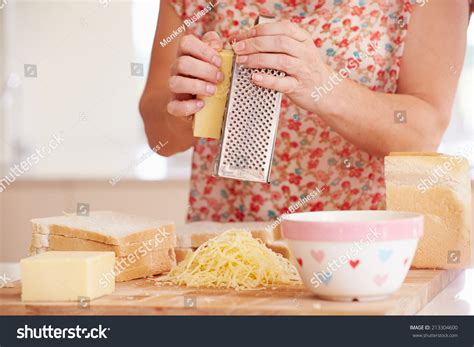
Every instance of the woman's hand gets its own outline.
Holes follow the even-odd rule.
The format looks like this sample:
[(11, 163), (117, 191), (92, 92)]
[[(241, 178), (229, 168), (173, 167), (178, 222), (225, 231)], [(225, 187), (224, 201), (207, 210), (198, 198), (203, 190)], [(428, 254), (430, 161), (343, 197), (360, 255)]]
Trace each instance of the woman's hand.
[(284, 93), (297, 105), (309, 111), (314, 111), (316, 103), (311, 95), (315, 87), (327, 82), (332, 73), (331, 69), (322, 61), (309, 33), (295, 24), (288, 21), (275, 23), (261, 24), (236, 38), (238, 42), (233, 45), (234, 50), (238, 56), (236, 61), (245, 67), (254, 68), (270, 68), (286, 72), (286, 77), (276, 77), (263, 74), (253, 74), (252, 80), (257, 85)]
[(172, 97), (171, 101), (167, 105), (167, 110), (170, 114), (180, 118), (191, 127), (191, 120), (189, 116), (193, 115), (204, 107), (204, 102), (195, 98), (196, 95), (209, 96), (214, 95), (216, 88), (216, 84), (220, 82), (224, 77), (219, 68), (222, 62), (218, 53), (222, 48), (222, 43), (219, 36), (216, 32), (207, 32), (201, 40), (192, 35), (187, 35), (182, 38), (179, 44), (177, 57), (171, 68), (171, 74), (168, 82)]

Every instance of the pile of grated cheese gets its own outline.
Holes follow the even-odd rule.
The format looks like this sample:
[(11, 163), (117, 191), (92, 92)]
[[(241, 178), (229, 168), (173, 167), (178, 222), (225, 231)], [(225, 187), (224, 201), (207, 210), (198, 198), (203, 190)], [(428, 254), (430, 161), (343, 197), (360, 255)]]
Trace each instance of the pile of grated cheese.
[(189, 255), (168, 274), (157, 279), (157, 284), (167, 284), (184, 285), (188, 287), (197, 287), (232, 288), (238, 290), (262, 289), (269, 285), (284, 284), (288, 285), (301, 283), (296, 269), (289, 261), (279, 254), (275, 253), (264, 245), (262, 241), (253, 238), (250, 232), (243, 230), (229, 230), (203, 244), (193, 253)]

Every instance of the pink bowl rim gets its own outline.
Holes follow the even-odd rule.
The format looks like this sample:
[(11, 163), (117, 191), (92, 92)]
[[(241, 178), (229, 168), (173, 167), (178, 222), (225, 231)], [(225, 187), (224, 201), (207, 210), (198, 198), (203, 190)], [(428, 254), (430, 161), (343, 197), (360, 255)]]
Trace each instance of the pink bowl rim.
[[(292, 240), (309, 241), (333, 241), (346, 242), (357, 241), (367, 239), (371, 233), (373, 237), (372, 242), (381, 241), (413, 239), (421, 237), (423, 233), (424, 219), (422, 214), (411, 212), (387, 211), (383, 210), (357, 211), (326, 211), (306, 212), (282, 215), (282, 232), (285, 238)], [(369, 220), (352, 220), (340, 221), (331, 219), (344, 214), (346, 219), (349, 215), (356, 217), (364, 217), (371, 216)]]

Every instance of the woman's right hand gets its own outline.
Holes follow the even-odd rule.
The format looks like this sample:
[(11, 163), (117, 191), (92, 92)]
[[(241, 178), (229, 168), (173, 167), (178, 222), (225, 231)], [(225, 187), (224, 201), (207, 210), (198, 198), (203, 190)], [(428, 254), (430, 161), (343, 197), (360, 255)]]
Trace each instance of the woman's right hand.
[(222, 61), (218, 53), (222, 48), (222, 42), (218, 34), (212, 31), (205, 34), (201, 40), (192, 35), (187, 35), (182, 38), (180, 42), (177, 57), (171, 68), (171, 72), (168, 83), (172, 95), (172, 99), (167, 105), (167, 110), (169, 114), (180, 118), (190, 122), (190, 117), (203, 108), (205, 103), (202, 100), (196, 99), (196, 95), (207, 96), (211, 96), (215, 94), (217, 84), (223, 80), (224, 76), (220, 69)]

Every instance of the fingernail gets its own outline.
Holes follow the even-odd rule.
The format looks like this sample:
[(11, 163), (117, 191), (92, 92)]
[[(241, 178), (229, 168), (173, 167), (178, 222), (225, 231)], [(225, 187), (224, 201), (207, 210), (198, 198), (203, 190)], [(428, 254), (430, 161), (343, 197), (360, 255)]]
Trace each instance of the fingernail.
[(210, 43), (210, 47), (216, 50), (220, 50), (221, 46), (220, 43), (216, 42), (214, 42), (214, 41)]
[(206, 88), (206, 92), (211, 95), (213, 95), (215, 93), (216, 89), (217, 88), (213, 85), (207, 85)]
[(215, 66), (220, 67), (221, 65), (221, 58), (218, 56), (214, 56), (211, 60), (211, 61)]
[(237, 42), (233, 47), (235, 51), (242, 51), (245, 47), (245, 43), (243, 42)]
[(217, 71), (216, 77), (217, 81), (222, 81), (224, 79), (224, 75), (220, 70), (218, 73)]
[(236, 59), (237, 63), (241, 64), (245, 63), (248, 59), (248, 56), (238, 56)]
[(197, 107), (200, 108), (204, 107), (204, 101), (200, 100), (198, 101), (197, 102)]
[(253, 74), (252, 79), (258, 82), (259, 82), (263, 80), (263, 76), (259, 74)]

